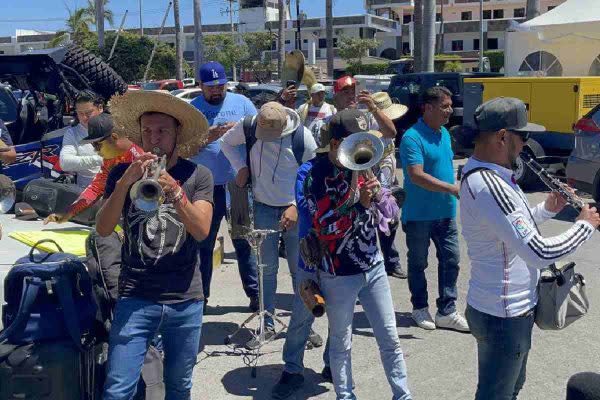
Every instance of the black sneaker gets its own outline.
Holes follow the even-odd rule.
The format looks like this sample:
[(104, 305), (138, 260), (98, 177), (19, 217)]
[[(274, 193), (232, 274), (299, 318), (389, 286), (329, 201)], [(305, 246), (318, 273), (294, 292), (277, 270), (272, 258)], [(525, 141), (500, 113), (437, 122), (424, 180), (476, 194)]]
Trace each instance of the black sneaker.
[(309, 335), (309, 343), (315, 348), (320, 347), (323, 345), (323, 341), (322, 337), (311, 329)]
[(294, 394), (297, 390), (301, 388), (304, 382), (304, 378), (302, 374), (294, 374), (283, 371), (279, 381), (277, 383), (273, 388), (271, 394), (273, 399), (281, 400), (289, 397)]
[(256, 296), (251, 296), (250, 299), (249, 308), (251, 312), (255, 312), (258, 311), (259, 307), (259, 300), (258, 295), (254, 295)]
[(321, 374), (322, 378), (327, 382), (333, 383), (333, 380), (331, 370), (329, 366), (325, 366), (322, 371)]
[(400, 265), (399, 265), (392, 269), (386, 270), (387, 275), (393, 277), (401, 279), (405, 279), (407, 278), (407, 274)]
[(265, 331), (264, 340), (262, 344), (259, 342), (259, 338), (258, 336), (254, 337), (248, 341), (245, 345), (245, 348), (249, 350), (255, 350), (258, 348), (267, 341), (268, 341), (274, 338), (275, 334), (275, 332), (273, 328), (266, 328)]

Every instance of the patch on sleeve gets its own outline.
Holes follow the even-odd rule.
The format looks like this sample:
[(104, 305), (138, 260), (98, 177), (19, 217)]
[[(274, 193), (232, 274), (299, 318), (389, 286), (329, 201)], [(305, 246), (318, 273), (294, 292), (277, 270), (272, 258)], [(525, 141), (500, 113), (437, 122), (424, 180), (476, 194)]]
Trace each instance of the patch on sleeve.
[(523, 217), (520, 217), (511, 222), (513, 223), (512, 224), (515, 229), (521, 238), (526, 238), (533, 230), (531, 226)]

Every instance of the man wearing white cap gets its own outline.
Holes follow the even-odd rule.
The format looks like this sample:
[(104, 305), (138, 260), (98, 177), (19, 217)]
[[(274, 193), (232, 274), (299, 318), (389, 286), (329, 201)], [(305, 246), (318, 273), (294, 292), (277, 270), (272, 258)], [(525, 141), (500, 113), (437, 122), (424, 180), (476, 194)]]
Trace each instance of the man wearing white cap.
[(309, 91), (310, 93), (311, 99), (297, 109), (302, 124), (310, 130), (318, 145), (320, 145), (319, 141), (320, 137), (320, 129), (329, 119), (333, 115), (337, 112), (336, 108), (332, 105), (324, 101), (326, 93), (325, 88), (322, 84), (316, 83), (310, 87)]

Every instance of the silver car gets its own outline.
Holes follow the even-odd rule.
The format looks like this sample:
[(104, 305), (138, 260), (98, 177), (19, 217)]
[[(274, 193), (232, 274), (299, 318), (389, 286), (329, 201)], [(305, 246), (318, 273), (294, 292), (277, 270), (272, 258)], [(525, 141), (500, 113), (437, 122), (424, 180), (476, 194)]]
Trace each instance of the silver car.
[(566, 174), (569, 185), (592, 195), (595, 201), (600, 202), (600, 105), (598, 105), (576, 123), (574, 128), (575, 136), (575, 146), (568, 160)]

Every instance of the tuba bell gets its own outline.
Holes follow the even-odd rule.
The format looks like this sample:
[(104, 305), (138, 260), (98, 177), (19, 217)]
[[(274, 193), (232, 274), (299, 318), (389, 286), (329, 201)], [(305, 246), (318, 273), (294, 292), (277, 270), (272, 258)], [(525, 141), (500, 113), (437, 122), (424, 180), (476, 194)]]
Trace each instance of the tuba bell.
[[(144, 172), (144, 174), (141, 179), (133, 184), (130, 190), (130, 194), (131, 200), (137, 208), (143, 211), (150, 212), (156, 211), (164, 202), (165, 198), (164, 192), (158, 181), (160, 174), (166, 167), (166, 155), (162, 155), (159, 159), (151, 163)], [(151, 151), (155, 154), (159, 155), (161, 149), (155, 148)]]
[[(346, 137), (341, 143), (337, 151), (337, 159), (344, 168), (354, 171), (362, 173), (366, 179), (372, 179), (374, 175), (371, 168), (380, 162), (384, 155), (384, 145), (380, 138), (369, 132), (357, 132)], [(374, 195), (376, 196), (379, 190), (375, 188)]]

